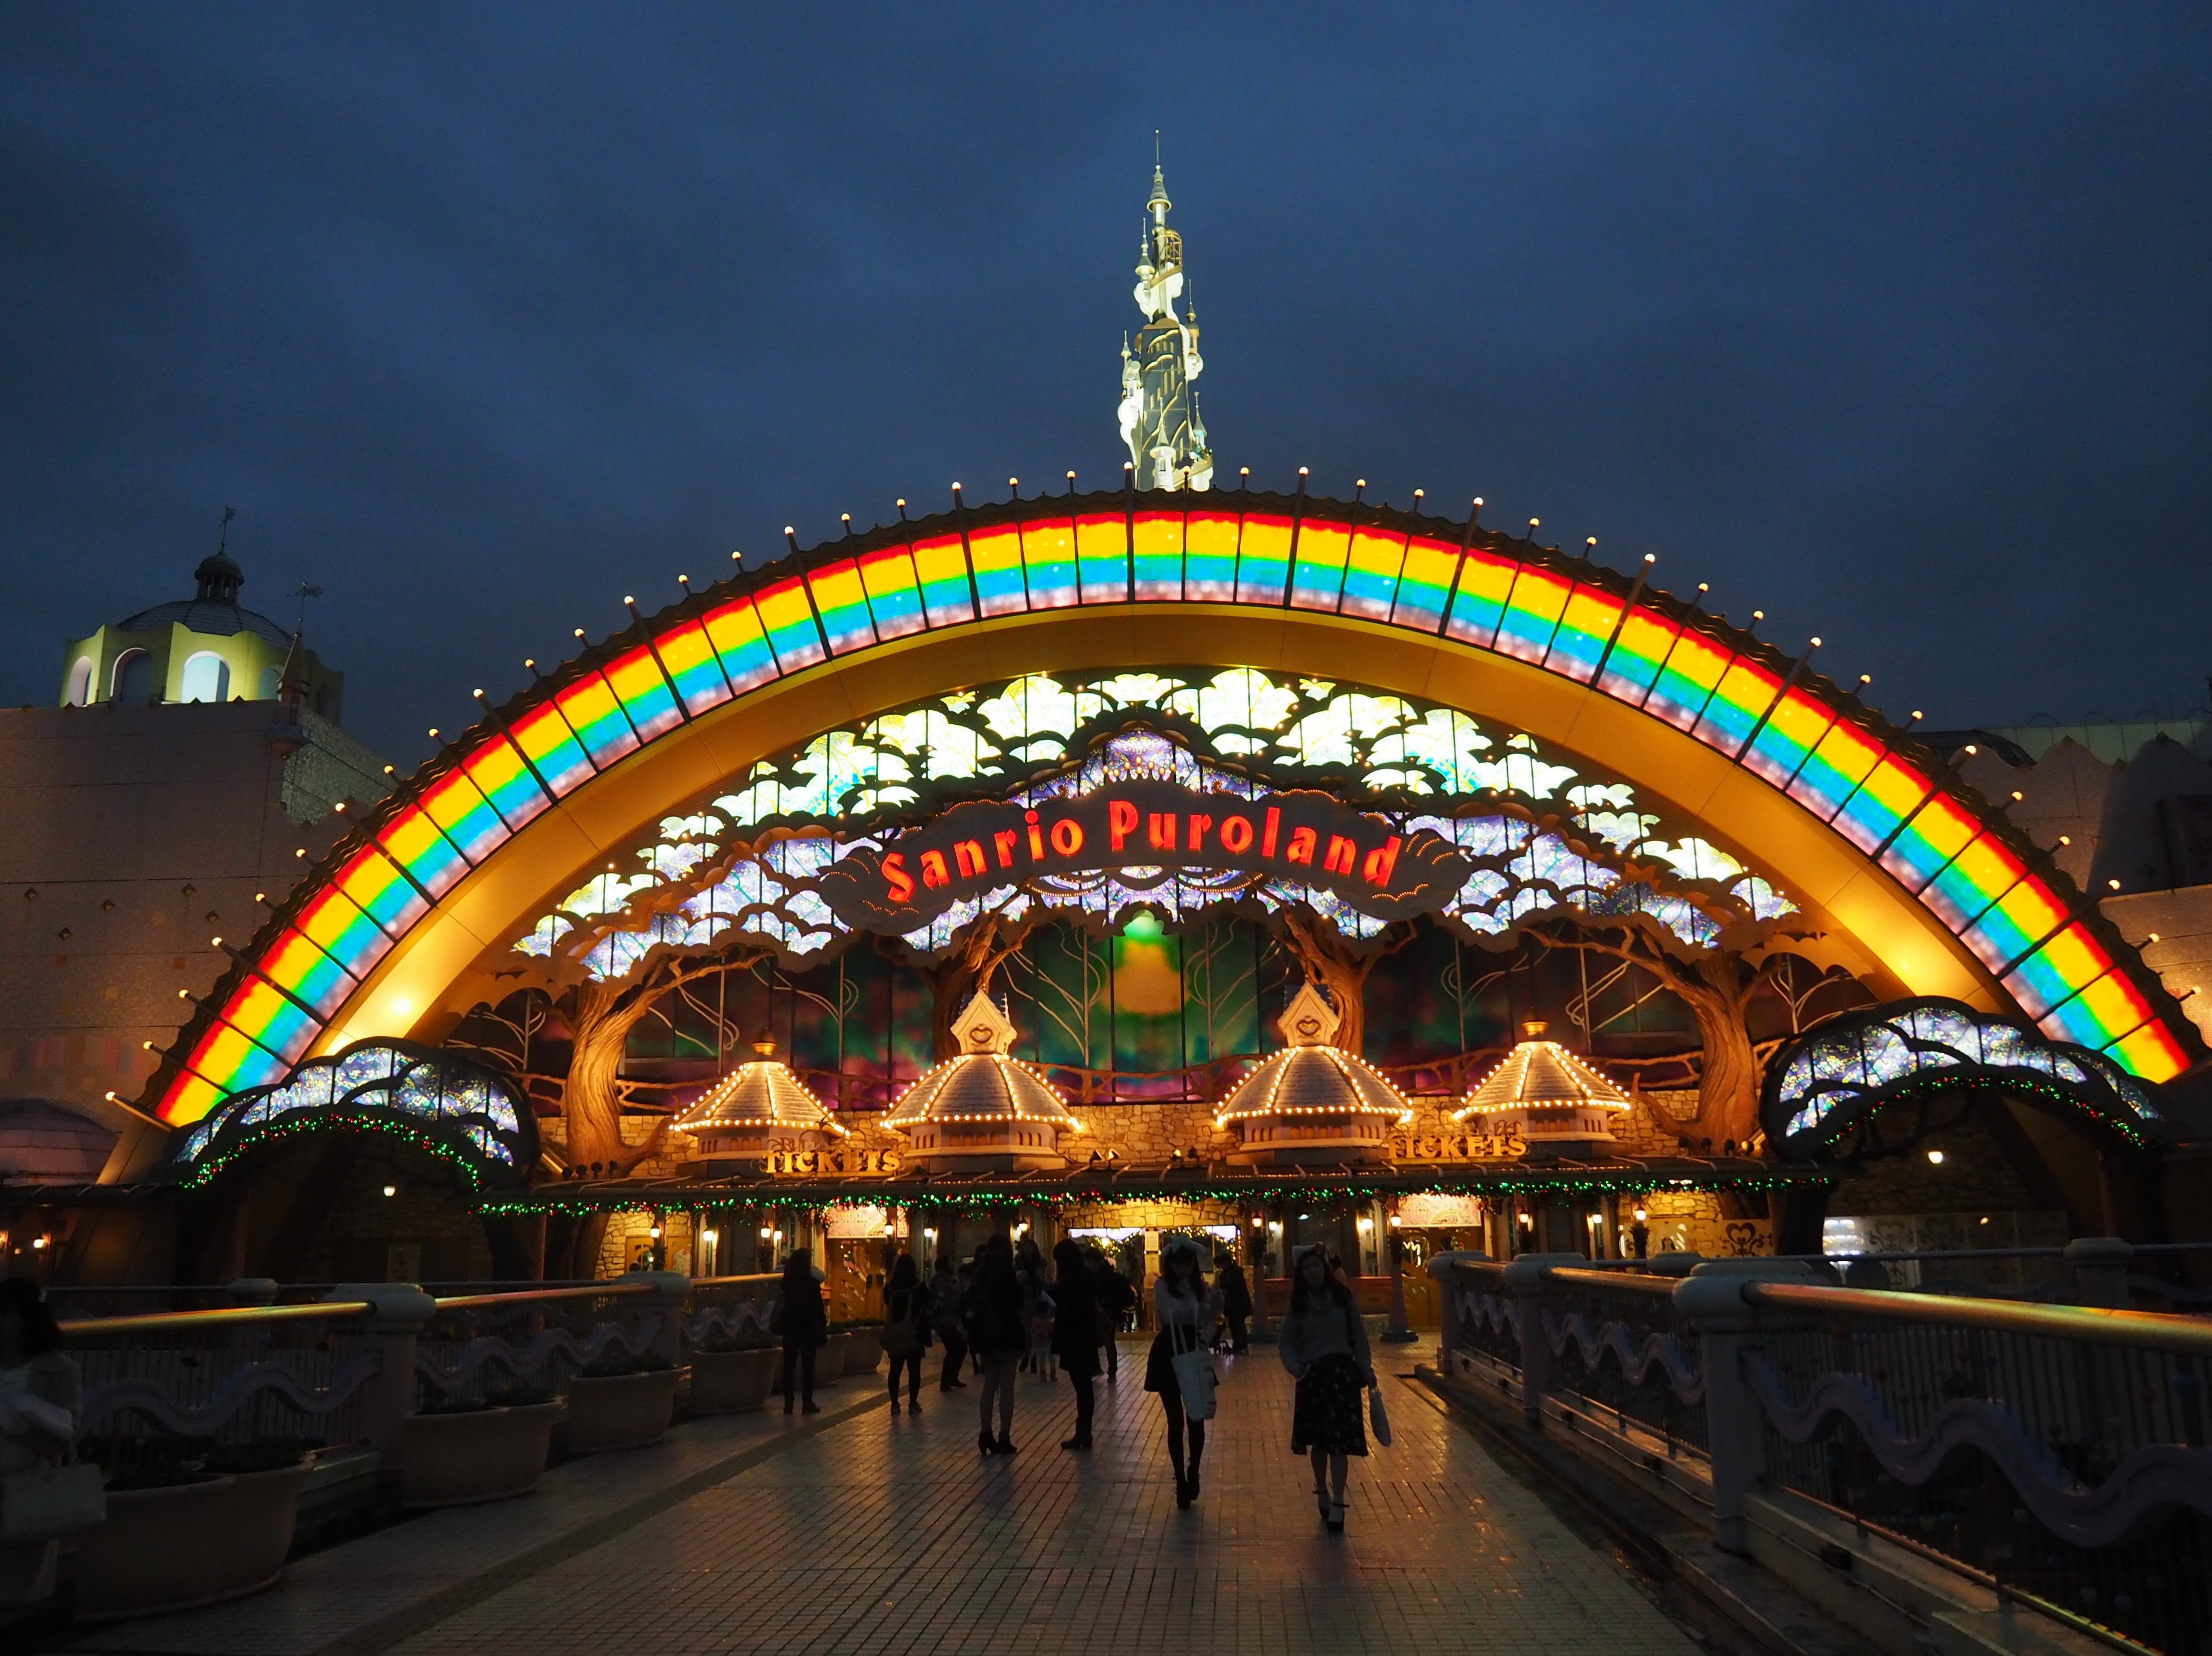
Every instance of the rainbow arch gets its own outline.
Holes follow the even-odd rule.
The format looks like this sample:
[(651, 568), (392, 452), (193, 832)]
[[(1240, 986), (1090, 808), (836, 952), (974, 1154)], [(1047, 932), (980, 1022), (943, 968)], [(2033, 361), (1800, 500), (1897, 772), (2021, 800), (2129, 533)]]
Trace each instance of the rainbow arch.
[(1256, 492), (1203, 495), (1097, 494), (968, 508), (816, 547), (697, 593), (593, 648), (487, 716), (414, 776), (301, 881), (190, 1021), (148, 1084), (146, 1104), (172, 1125), (197, 1122), (234, 1091), (268, 1083), (348, 1028), (380, 966), (477, 872), (546, 813), (566, 809), (676, 732), (795, 680), (845, 672), (931, 638), (1064, 617), (1069, 624), (1111, 614), (1230, 625), (1265, 618), (1335, 625), (1515, 664), (1655, 721), (1766, 785), (1884, 872), (2046, 1036), (2105, 1054), (2133, 1075), (2160, 1082), (2190, 1066), (2196, 1037), (2152, 974), (2042, 854), (1919, 746), (1837, 686), (1736, 627), (1591, 563), (1466, 525), (1382, 508)]

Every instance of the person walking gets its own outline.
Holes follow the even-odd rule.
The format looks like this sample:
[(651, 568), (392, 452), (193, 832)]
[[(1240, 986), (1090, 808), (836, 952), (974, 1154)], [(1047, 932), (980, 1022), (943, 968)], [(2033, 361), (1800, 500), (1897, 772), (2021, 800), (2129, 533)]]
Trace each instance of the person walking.
[(1118, 1379), (1118, 1335), (1127, 1312), (1135, 1306), (1136, 1296), (1127, 1277), (1095, 1244), (1090, 1251), (1091, 1278), (1097, 1310), (1100, 1342), (1104, 1352), (1104, 1371), (1109, 1385)]
[[(1011, 1438), (1017, 1366), (1026, 1345), (1021, 1288), (1015, 1273), (1012, 1248), (1004, 1234), (991, 1237), (977, 1252), (975, 1275), (963, 1306), (964, 1332), (981, 1366), (983, 1382), (979, 1401), (979, 1450), (984, 1453), (1012, 1454), (1018, 1451)], [(999, 1425), (995, 1440), (990, 1428), (995, 1400)]]
[[(63, 1336), (43, 1290), (26, 1277), (0, 1280), (0, 1476), (66, 1464), (75, 1458), (76, 1434), (82, 1423), (82, 1379), (78, 1366), (60, 1348)], [(0, 1542), (0, 1606), (26, 1607), (51, 1597), (55, 1589), (58, 1539)]]
[(1158, 1329), (1148, 1358), (1145, 1389), (1159, 1394), (1166, 1419), (1168, 1446), (1176, 1477), (1178, 1508), (1188, 1509), (1200, 1494), (1200, 1471), (1206, 1437), (1204, 1421), (1189, 1417), (1174, 1361), (1178, 1355), (1206, 1349), (1210, 1330), (1221, 1306), (1219, 1293), (1207, 1287), (1196, 1247), (1187, 1240), (1176, 1240), (1163, 1257), (1161, 1273), (1154, 1286), (1154, 1304)]
[(1376, 1384), (1366, 1329), (1352, 1295), (1321, 1248), (1302, 1251), (1294, 1269), (1290, 1306), (1279, 1327), (1281, 1361), (1296, 1379), (1291, 1439), (1291, 1452), (1310, 1456), (1318, 1508), (1329, 1533), (1343, 1533), (1348, 1457), (1367, 1455), (1363, 1392)]
[(959, 1378), (968, 1347), (961, 1324), (961, 1310), (965, 1288), (962, 1276), (956, 1275), (950, 1255), (939, 1254), (930, 1283), (931, 1311), (935, 1334), (945, 1345), (939, 1379), (939, 1391), (947, 1393), (954, 1388), (964, 1388), (965, 1381)]
[(828, 1321), (820, 1275), (812, 1266), (809, 1248), (794, 1248), (783, 1268), (776, 1321), (783, 1342), (781, 1386), (785, 1415), (793, 1413), (794, 1371), (799, 1376), (806, 1415), (821, 1412), (813, 1397), (817, 1351), (827, 1343)]
[(908, 1406), (912, 1413), (919, 1414), (922, 1357), (930, 1330), (929, 1288), (921, 1282), (912, 1254), (902, 1251), (895, 1262), (884, 1291), (884, 1313), (882, 1336), (883, 1348), (890, 1358), (889, 1385), (891, 1415), (898, 1415), (901, 1371), (907, 1374)]
[(1098, 1314), (1091, 1269), (1080, 1247), (1073, 1239), (1064, 1238), (1054, 1247), (1053, 1257), (1057, 1270), (1054, 1290), (1055, 1309), (1050, 1348), (1070, 1379), (1076, 1400), (1074, 1434), (1060, 1445), (1065, 1451), (1091, 1450), (1099, 1343)]
[(1215, 1280), (1222, 1296), (1224, 1317), (1227, 1324), (1230, 1349), (1233, 1355), (1244, 1355), (1249, 1349), (1248, 1323), (1255, 1307), (1253, 1298), (1244, 1271), (1231, 1255), (1222, 1255)]

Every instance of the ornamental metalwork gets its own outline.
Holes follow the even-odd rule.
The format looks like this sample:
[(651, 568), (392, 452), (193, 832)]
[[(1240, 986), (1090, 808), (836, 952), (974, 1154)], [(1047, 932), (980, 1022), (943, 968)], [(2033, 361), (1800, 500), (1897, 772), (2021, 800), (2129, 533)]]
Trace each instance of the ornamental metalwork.
[(2079, 1107), (2126, 1137), (2137, 1140), (2163, 1120), (2145, 1087), (2108, 1059), (2080, 1047), (2048, 1040), (2019, 1020), (1975, 1010), (1954, 1000), (1930, 997), (1880, 1005), (1832, 1019), (1778, 1051), (1768, 1070), (1760, 1116), (1767, 1137), (1787, 1155), (1802, 1159), (1815, 1155), (1888, 1103), (1944, 1089), (1992, 1087)]

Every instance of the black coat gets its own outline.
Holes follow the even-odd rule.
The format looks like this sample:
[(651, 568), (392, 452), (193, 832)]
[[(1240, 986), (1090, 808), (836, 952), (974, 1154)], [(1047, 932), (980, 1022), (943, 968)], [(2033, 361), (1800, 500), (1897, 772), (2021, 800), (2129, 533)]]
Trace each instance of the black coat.
[(1098, 1312), (1095, 1288), (1087, 1268), (1080, 1268), (1072, 1272), (1063, 1271), (1055, 1279), (1052, 1291), (1056, 1307), (1050, 1348), (1066, 1362), (1088, 1361), (1095, 1364), (1097, 1350), (1105, 1337)]
[(1223, 1296), (1224, 1315), (1232, 1318), (1249, 1317), (1254, 1310), (1254, 1300), (1244, 1273), (1241, 1266), (1231, 1261), (1224, 1265), (1217, 1275), (1216, 1283)]
[(980, 1263), (962, 1307), (963, 1330), (970, 1349), (984, 1355), (1022, 1352), (1028, 1347), (1021, 1285), (1010, 1263), (1001, 1260)]
[(821, 1285), (810, 1272), (786, 1273), (782, 1280), (781, 1297), (777, 1316), (777, 1329), (787, 1347), (820, 1349), (826, 1344), (828, 1331), (827, 1311)]

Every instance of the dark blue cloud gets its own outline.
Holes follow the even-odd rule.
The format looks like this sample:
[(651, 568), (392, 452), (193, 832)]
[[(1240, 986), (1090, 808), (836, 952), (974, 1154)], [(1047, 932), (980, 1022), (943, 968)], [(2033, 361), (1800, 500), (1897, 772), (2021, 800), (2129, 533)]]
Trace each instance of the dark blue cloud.
[(349, 673), (350, 724), (403, 757), (583, 626), (608, 630), (626, 591), (654, 600), (750, 551), (943, 499), (947, 482), (1119, 477), (1112, 408), (1152, 129), (1160, 126), (1206, 341), (1206, 413), (1223, 464), (1280, 486), (1304, 463), (1325, 491), (1489, 500), (1488, 514), (1628, 563), (1656, 548), (1662, 575), (1790, 642), (1820, 631), (1832, 671), (1875, 673), (1878, 700), (1951, 724), (2203, 702), (2212, 600), (2212, 355), (2206, 332), (2212, 27), (2200, 7), (1172, 9), (564, 8), (12, 6), (0, 14), (0, 533), (15, 599), (0, 619), (9, 702), (51, 700), (63, 638), (183, 589), (225, 502), (259, 605), (305, 577), (325, 585), (316, 639)]

